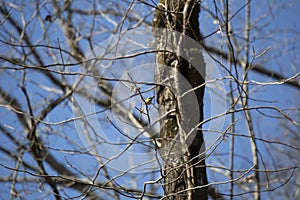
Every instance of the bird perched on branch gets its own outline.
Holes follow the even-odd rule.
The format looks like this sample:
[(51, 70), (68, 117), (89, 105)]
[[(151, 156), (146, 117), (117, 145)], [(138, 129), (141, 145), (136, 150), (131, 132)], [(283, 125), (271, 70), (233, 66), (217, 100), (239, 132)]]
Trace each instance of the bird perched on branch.
[(150, 105), (151, 104), (154, 97), (154, 96), (147, 98), (144, 100), (145, 104)]

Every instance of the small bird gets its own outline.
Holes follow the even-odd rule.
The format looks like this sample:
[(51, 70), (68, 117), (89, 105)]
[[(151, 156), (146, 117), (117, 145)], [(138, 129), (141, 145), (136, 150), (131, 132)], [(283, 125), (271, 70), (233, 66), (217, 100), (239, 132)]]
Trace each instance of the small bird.
[(149, 97), (144, 100), (144, 102), (148, 105), (150, 105), (151, 104), (154, 97), (154, 96), (150, 97)]
[(44, 20), (46, 21), (53, 22), (53, 20), (51, 16), (52, 15), (47, 15)]

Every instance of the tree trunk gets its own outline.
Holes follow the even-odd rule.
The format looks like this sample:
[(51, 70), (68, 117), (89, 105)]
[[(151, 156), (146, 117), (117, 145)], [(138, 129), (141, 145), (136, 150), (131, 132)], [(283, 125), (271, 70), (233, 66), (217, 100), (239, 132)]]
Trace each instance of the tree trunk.
[[(174, 199), (203, 200), (208, 198), (207, 191), (207, 180), (205, 162), (203, 134), (200, 123), (203, 119), (203, 100), (204, 90), (205, 66), (203, 57), (199, 48), (191, 48), (190, 39), (200, 45), (201, 40), (198, 18), (200, 10), (199, 2), (191, 0), (161, 0), (156, 11), (153, 22), (153, 33), (155, 37), (158, 52), (156, 56), (157, 64), (157, 68), (155, 77), (157, 85), (157, 99), (159, 107), (160, 119), (160, 137), (161, 143), (160, 152), (164, 161), (164, 185), (165, 199)], [(197, 66), (193, 65), (197, 62)]]

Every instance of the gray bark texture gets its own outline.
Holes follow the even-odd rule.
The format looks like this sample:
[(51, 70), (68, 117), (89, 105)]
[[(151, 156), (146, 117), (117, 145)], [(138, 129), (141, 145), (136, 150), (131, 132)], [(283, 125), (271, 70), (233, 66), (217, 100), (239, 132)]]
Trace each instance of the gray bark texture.
[[(203, 119), (203, 104), (205, 72), (205, 66), (203, 57), (200, 49), (190, 47), (189, 39), (199, 44), (201, 43), (201, 38), (198, 18), (200, 10), (200, 6), (198, 1), (181, 0), (161, 0), (157, 7), (153, 21), (153, 32), (155, 39), (157, 51), (156, 56), (157, 67), (155, 76), (155, 80), (157, 84), (157, 99), (161, 119), (160, 124), (160, 137), (161, 143), (160, 152), (164, 161), (164, 185), (165, 199), (188, 200), (203, 200), (208, 198), (206, 185), (208, 184), (206, 172), (203, 134), (200, 123)], [(198, 67), (194, 66), (196, 62)]]

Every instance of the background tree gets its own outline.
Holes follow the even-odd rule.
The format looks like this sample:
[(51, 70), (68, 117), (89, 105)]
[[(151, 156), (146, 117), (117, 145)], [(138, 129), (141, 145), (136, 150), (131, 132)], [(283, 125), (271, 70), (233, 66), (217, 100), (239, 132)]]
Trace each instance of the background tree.
[[(158, 86), (157, 93), (157, 99), (159, 106), (159, 111), (162, 118), (160, 122), (161, 126), (160, 135), (162, 139), (162, 152), (164, 158), (164, 187), (165, 195), (169, 199), (207, 199), (207, 178), (205, 164), (204, 148), (200, 148), (204, 146), (202, 130), (202, 125), (197, 125), (203, 121), (203, 105), (205, 70), (204, 58), (202, 56), (201, 49), (193, 48), (188, 45), (189, 41), (179, 33), (189, 37), (201, 44), (201, 38), (199, 28), (198, 16), (200, 11), (200, 6), (199, 2), (191, 1), (170, 1), (166, 0), (159, 3), (153, 21), (153, 31), (155, 35), (158, 50), (157, 57), (156, 83), (162, 83)], [(198, 60), (198, 67), (192, 65), (192, 61)], [(183, 82), (184, 78), (188, 82)], [(190, 90), (189, 94), (184, 96)], [(198, 48), (202, 48), (199, 44)], [(190, 84), (191, 88), (187, 88)], [(194, 128), (196, 130), (191, 132)], [(174, 34), (175, 31), (179, 32)], [(195, 104), (190, 102), (196, 102)]]
[[(1, 1), (0, 16), (0, 121), (1, 141), (0, 149), (1, 197), (5, 199), (12, 198), (45, 199), (167, 199), (184, 195), (191, 198), (200, 193), (204, 197), (202, 188), (207, 188), (208, 196), (214, 199), (228, 199), (239, 198), (252, 199), (297, 198), (299, 194), (299, 160), (297, 156), (300, 149), (297, 141), (299, 130), (299, 35), (298, 12), (300, 5), (298, 1), (201, 1), (183, 1), (167, 1), (163, 2), (135, 0), (131, 1), (104, 1), (100, 0), (84, 1), (14, 1)], [(178, 67), (189, 63), (177, 55), (157, 51), (160, 40), (152, 35), (152, 23), (155, 13), (164, 14), (168, 27), (186, 34), (202, 45), (205, 50), (203, 56), (206, 63), (204, 103), (204, 116), (199, 118), (202, 123), (182, 126), (188, 129), (198, 128), (198, 133), (202, 132), (205, 143), (201, 156), (187, 155), (199, 159), (192, 164), (183, 160), (184, 168), (174, 167), (184, 171), (180, 181), (184, 183), (171, 194), (165, 193), (168, 183), (174, 176), (166, 176), (165, 163), (158, 143), (168, 146), (171, 142), (160, 138), (164, 121), (160, 97), (164, 96), (160, 87), (165, 86), (159, 79), (154, 80), (155, 56), (159, 54), (177, 58), (178, 62), (169, 62)], [(189, 169), (201, 170), (200, 182), (192, 185), (186, 174)], [(199, 78), (190, 92), (199, 92), (200, 108), (203, 89), (194, 88), (205, 81)], [(208, 183), (206, 182), (203, 167), (205, 158)], [(202, 57), (198, 51), (193, 51), (198, 59)], [(197, 138), (202, 143), (201, 134), (197, 134)], [(200, 148), (192, 143), (190, 148)], [(189, 14), (200, 17), (189, 18)], [(178, 98), (184, 104), (184, 98)], [(182, 73), (187, 72), (183, 66)], [(179, 120), (176, 112), (177, 125)]]

